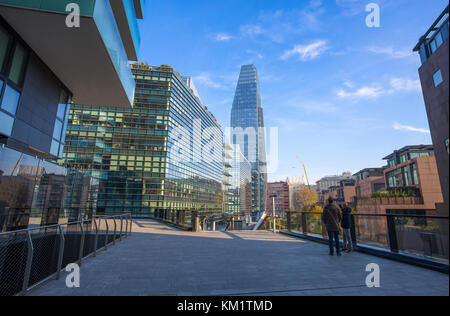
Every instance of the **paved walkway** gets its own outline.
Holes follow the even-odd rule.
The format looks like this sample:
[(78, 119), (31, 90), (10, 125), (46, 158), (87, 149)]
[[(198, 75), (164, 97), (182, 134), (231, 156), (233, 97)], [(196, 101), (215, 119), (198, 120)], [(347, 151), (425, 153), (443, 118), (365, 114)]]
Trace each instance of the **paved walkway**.
[[(154, 221), (135, 221), (132, 236), (92, 258), (85, 261), (81, 269), (81, 287), (77, 289), (68, 289), (65, 285), (65, 275), (58, 281), (51, 281), (31, 291), (29, 295), (92, 295), (149, 296), (170, 295), (193, 296), (288, 295), (449, 295), (449, 279), (448, 275), (359, 253), (355, 253), (341, 257), (329, 257), (327, 246), (282, 235), (275, 235), (269, 232), (254, 232), (250, 231), (229, 233), (219, 232), (196, 233), (182, 232)], [(368, 263), (378, 263), (381, 268), (381, 288), (371, 290), (365, 286), (366, 273), (365, 268)]]

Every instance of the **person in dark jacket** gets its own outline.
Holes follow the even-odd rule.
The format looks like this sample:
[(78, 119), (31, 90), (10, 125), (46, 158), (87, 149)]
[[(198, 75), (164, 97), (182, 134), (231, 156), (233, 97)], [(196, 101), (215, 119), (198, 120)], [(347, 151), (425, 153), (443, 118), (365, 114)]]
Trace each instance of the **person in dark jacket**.
[(344, 204), (342, 210), (342, 220), (341, 224), (343, 231), (344, 247), (344, 251), (351, 252), (353, 251), (353, 246), (351, 232), (351, 226), (352, 216), (351, 218), (352, 209), (346, 204)]
[(340, 225), (342, 218), (341, 213), (338, 207), (334, 204), (334, 200), (330, 197), (322, 215), (322, 221), (326, 228), (328, 233), (329, 241), (330, 252), (330, 256), (334, 256), (334, 248), (336, 248), (337, 256), (341, 256), (340, 244), (339, 237)]

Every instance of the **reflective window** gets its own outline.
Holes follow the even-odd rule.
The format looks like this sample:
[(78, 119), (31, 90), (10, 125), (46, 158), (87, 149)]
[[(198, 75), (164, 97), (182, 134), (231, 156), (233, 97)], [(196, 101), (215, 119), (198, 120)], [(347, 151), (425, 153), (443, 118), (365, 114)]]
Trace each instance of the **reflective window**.
[(9, 86), (7, 85), (5, 89), (5, 91), (1, 105), (1, 108), (15, 116), (16, 112), (20, 96), (20, 93), (15, 90)]
[(14, 118), (7, 114), (1, 111), (0, 112), (0, 134), (6, 135), (7, 136), (11, 136), (14, 122)]
[(62, 122), (58, 120), (55, 120), (55, 124), (54, 129), (53, 138), (59, 141), (61, 138), (62, 126)]
[(52, 141), (51, 146), (50, 153), (55, 156), (58, 156), (59, 147), (59, 143), (57, 141), (53, 140)]
[(25, 48), (21, 45), (17, 44), (15, 48), (10, 71), (9, 75), (9, 79), (18, 85), (21, 85), (22, 78), (23, 72), (25, 67), (24, 67), (26, 59), (26, 52)]
[(439, 86), (443, 81), (443, 79), (442, 75), (441, 70), (439, 70), (433, 75), (433, 79), (435, 87)]
[(8, 46), (10, 42), (10, 37), (8, 33), (1, 27), (0, 28), (0, 72), (3, 68), (3, 67), (6, 57), (8, 49)]

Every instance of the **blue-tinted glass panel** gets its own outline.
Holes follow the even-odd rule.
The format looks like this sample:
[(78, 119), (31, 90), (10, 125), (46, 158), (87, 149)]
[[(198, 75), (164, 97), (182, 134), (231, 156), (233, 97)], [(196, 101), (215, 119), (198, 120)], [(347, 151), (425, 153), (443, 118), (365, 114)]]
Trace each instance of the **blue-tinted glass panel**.
[(66, 104), (58, 104), (57, 117), (62, 120), (64, 120), (65, 116)]
[(20, 96), (20, 93), (15, 90), (9, 86), (7, 85), (5, 89), (5, 92), (2, 100), (1, 107), (4, 110), (14, 115), (16, 114), (18, 104)]
[(115, 19), (112, 9), (108, 0), (98, 0), (95, 2), (94, 19), (113, 63), (123, 85), (131, 104), (133, 104), (133, 101), (135, 89), (135, 82), (131, 70), (128, 66), (128, 57), (123, 46), (122, 41)]
[(59, 142), (58, 142), (54, 140), (52, 140), (51, 146), (50, 153), (55, 156), (58, 156), (59, 146)]
[(441, 70), (439, 70), (433, 75), (433, 79), (435, 87), (439, 86), (443, 81), (443, 79), (442, 75)]
[(14, 51), (13, 59), (11, 64), (11, 68), (9, 74), (9, 79), (13, 82), (18, 85), (21, 85), (22, 77), (25, 68), (26, 54), (27, 54), (26, 50), (22, 45), (18, 44), (17, 44)]
[(14, 122), (14, 118), (7, 114), (1, 111), (0, 112), (0, 134), (6, 135), (7, 136), (11, 136)]
[(60, 140), (61, 136), (62, 129), (62, 125), (63, 125), (61, 121), (57, 120), (55, 120), (55, 123), (53, 137), (55, 139)]

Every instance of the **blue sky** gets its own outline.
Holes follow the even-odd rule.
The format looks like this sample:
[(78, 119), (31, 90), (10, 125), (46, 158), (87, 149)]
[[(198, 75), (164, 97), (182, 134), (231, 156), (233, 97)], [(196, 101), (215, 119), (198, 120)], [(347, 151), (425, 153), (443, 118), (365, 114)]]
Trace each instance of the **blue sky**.
[[(167, 64), (173, 66), (180, 74), (192, 76), (202, 99), (224, 127), (229, 126), (232, 102), (241, 64), (253, 63), (258, 68), (266, 127), (279, 127), (279, 167), (277, 172), (269, 175), (269, 180), (284, 180), (289, 175), (304, 175), (295, 156), (299, 155), (305, 163), (311, 180), (315, 181), (328, 174), (339, 174), (345, 171), (357, 172), (362, 168), (384, 166), (383, 158), (394, 150), (406, 145), (431, 143), (431, 139), (418, 74), (420, 63), (419, 56), (411, 52), (413, 47), (449, 2), (442, 0), (385, 0), (381, 1), (363, 0), (281, 0), (151, 0), (147, 2), (145, 19), (140, 25), (142, 37), (140, 60), (153, 65)], [(366, 17), (365, 6), (372, 2), (379, 4), (381, 11), (381, 28), (368, 28), (365, 23)]]

